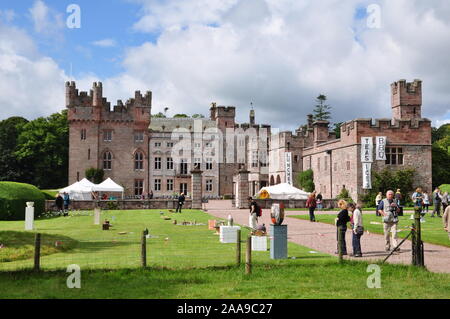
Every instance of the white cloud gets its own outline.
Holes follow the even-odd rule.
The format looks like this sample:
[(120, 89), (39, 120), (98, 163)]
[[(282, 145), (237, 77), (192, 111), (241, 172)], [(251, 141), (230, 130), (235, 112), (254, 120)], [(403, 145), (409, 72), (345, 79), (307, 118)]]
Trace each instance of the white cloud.
[(109, 38), (105, 39), (99, 40), (98, 41), (94, 41), (93, 40), (92, 45), (100, 47), (106, 47), (104, 48), (111, 47), (115, 47), (117, 44), (116, 40)]
[(50, 36), (61, 36), (61, 31), (64, 27), (63, 15), (55, 10), (47, 6), (44, 1), (40, 0), (36, 0), (33, 5), (29, 10), (30, 15), (34, 25), (34, 30), (38, 33)]
[(0, 10), (0, 21), (2, 21), (8, 23), (12, 22), (16, 16), (14, 10), (8, 9), (4, 10)]
[(12, 116), (21, 116), (31, 119), (40, 116), (47, 116), (54, 112), (58, 112), (62, 110), (64, 106), (64, 82), (67, 78), (64, 73), (58, 66), (53, 59), (40, 55), (32, 39), (23, 31), (17, 28), (4, 25), (0, 23), (0, 104), (2, 107), (0, 110), (0, 120)]
[(199, 0), (162, 2), (150, 0), (140, 0), (145, 14), (134, 26), (136, 30), (161, 34), (156, 43), (147, 43), (128, 50), (124, 60), (125, 74), (104, 81), (112, 86), (111, 95), (130, 93), (141, 83), (153, 91), (155, 108), (169, 106), (173, 112), (198, 113), (206, 114), (210, 101), (237, 106), (240, 120), (246, 120), (250, 101), (254, 103), (258, 120), (283, 127), (294, 127), (304, 123), (306, 114), (312, 111), (315, 97), (320, 93), (326, 93), (333, 108), (333, 120), (340, 121), (360, 117), (390, 117), (390, 82), (404, 78), (410, 81), (416, 78), (423, 79), (423, 116), (436, 119), (449, 110), (450, 91), (448, 85), (450, 78), (450, 41), (450, 24), (441, 12), (449, 12), (448, 1), (441, 0), (426, 4), (418, 0), (380, 1), (382, 29), (368, 29), (365, 19), (355, 20), (355, 10), (371, 1), (296, 1), (292, 0), (204, 1)]
[[(327, 1), (266, 0), (226, 1), (188, 0), (178, 1), (133, 0), (142, 4), (142, 16), (134, 26), (135, 30), (160, 34), (156, 43), (149, 42), (126, 50), (123, 62), (124, 72), (113, 77), (100, 79), (95, 74), (86, 74), (76, 81), (80, 90), (89, 90), (93, 81), (103, 80), (104, 95), (114, 104), (117, 99), (127, 99), (136, 90), (153, 90), (154, 112), (162, 111), (167, 105), (172, 113), (207, 114), (210, 103), (214, 101), (221, 105), (235, 105), (238, 109), (238, 121), (247, 120), (250, 101), (254, 105), (258, 122), (268, 123), (276, 127), (292, 129), (305, 122), (306, 114), (311, 112), (315, 98), (320, 93), (326, 94), (333, 109), (333, 120), (339, 121), (362, 117), (390, 117), (390, 83), (401, 78), (411, 81), (416, 78), (423, 79), (423, 115), (438, 125), (450, 110), (450, 64), (448, 60), (450, 53), (450, 24), (445, 13), (450, 11), (448, 0), (437, 0), (431, 3), (417, 0), (380, 1), (382, 25), (381, 29), (367, 29), (365, 19), (355, 20), (355, 10), (371, 3), (365, 0)], [(0, 32), (0, 53), (8, 56), (0, 67), (0, 82), (11, 87), (0, 88), (2, 92), (22, 87), (0, 98), (4, 105), (14, 105), (11, 109), (2, 109), (3, 114), (47, 114), (62, 108), (64, 92), (63, 85), (65, 76), (53, 60), (39, 56), (32, 40), (15, 29)], [(30, 97), (14, 98), (19, 93)]]

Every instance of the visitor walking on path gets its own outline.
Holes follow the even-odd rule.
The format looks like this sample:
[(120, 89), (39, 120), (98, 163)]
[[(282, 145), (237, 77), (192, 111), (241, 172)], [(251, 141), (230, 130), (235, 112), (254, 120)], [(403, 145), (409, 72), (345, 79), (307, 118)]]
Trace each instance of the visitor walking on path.
[(442, 196), (442, 211), (444, 212), (448, 206), (449, 196), (448, 192), (445, 192)]
[(317, 209), (321, 210), (322, 208), (323, 210), (323, 201), (322, 203), (323, 197), (321, 193), (319, 193), (316, 198), (316, 203)]
[(309, 210), (310, 222), (316, 222), (314, 212), (316, 208), (317, 204), (315, 194), (315, 192), (312, 192), (309, 196), (306, 203), (306, 207), (310, 209)]
[(181, 193), (179, 197), (178, 198), (178, 202), (177, 206), (176, 211), (177, 212), (181, 213), (182, 206), (184, 205), (185, 199), (184, 193)]
[(442, 196), (439, 188), (436, 188), (432, 195), (433, 196), (433, 200), (434, 208), (431, 217), (434, 217), (435, 212), (439, 218), (440, 216), (440, 208), (442, 200)]
[(403, 200), (403, 196), (400, 189), (397, 189), (396, 193), (395, 194), (395, 199), (398, 206), (400, 210), (399, 211), (399, 216), (403, 216), (403, 206), (402, 204)]
[(252, 199), (252, 197), (248, 197), (250, 213), (249, 211), (249, 226), (252, 230), (256, 230), (257, 228), (257, 212), (258, 206), (255, 200)]
[(356, 257), (362, 257), (362, 253), (360, 239), (364, 232), (363, 224), (361, 207), (357, 206), (353, 203), (349, 203), (348, 206), (348, 210), (353, 213), (352, 214), (350, 222), (351, 222), (352, 230), (352, 236), (353, 256)]
[[(425, 214), (423, 211), (423, 199), (424, 197), (421, 188), (417, 188), (415, 192), (413, 193), (411, 198), (412, 198), (414, 205), (414, 211), (418, 211), (421, 215), (421, 222), (425, 221), (424, 220), (423, 217)], [(413, 217), (415, 216), (411, 215), (411, 219), (415, 218)]]
[[(385, 240), (385, 249), (387, 252), (397, 247), (397, 227), (399, 219), (398, 218), (398, 213), (399, 209), (398, 206), (394, 200), (394, 193), (392, 190), (388, 190), (386, 194), (386, 198), (381, 201), (378, 208), (379, 213), (382, 215), (383, 225)], [(398, 248), (397, 251), (401, 251)]]
[(64, 206), (64, 216), (67, 216), (68, 214), (69, 207), (70, 203), (70, 197), (68, 193), (64, 192), (63, 196)]
[[(336, 217), (335, 221), (337, 228), (337, 249), (336, 254), (340, 253), (339, 252), (339, 248), (340, 248), (342, 253), (342, 255), (347, 255), (347, 250), (346, 246), (345, 235), (347, 228), (347, 224), (350, 220), (350, 219), (347, 208), (347, 202), (344, 200), (339, 200), (338, 205), (341, 210), (338, 214), (337, 219)], [(339, 238), (341, 235), (341, 246), (339, 247)]]
[(63, 208), (64, 202), (63, 198), (60, 193), (58, 193), (56, 198), (55, 200), (55, 204), (60, 214), (63, 212)]
[(450, 206), (447, 206), (446, 210), (444, 211), (443, 218), (444, 230), (448, 232), (449, 238), (450, 241)]
[(423, 194), (423, 207), (424, 207), (423, 209), (424, 213), (428, 213), (429, 211), (430, 200), (427, 191), (424, 191)]
[[(382, 196), (382, 192), (379, 192), (376, 197), (375, 200), (376, 207), (378, 207), (383, 198)], [(379, 212), (378, 213), (378, 209), (376, 209), (376, 216), (381, 216)]]

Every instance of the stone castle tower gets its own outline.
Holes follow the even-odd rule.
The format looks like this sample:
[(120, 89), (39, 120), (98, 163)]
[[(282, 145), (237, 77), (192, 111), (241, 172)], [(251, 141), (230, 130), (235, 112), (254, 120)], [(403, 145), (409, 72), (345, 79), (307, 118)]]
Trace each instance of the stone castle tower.
[(66, 106), (68, 110), (69, 132), (69, 183), (73, 183), (85, 176), (86, 169), (90, 168), (105, 169), (105, 178), (109, 177), (123, 184), (127, 194), (131, 195), (136, 186), (142, 187), (144, 191), (148, 191), (148, 165), (147, 161), (149, 140), (148, 127), (150, 123), (151, 113), (152, 93), (148, 90), (144, 96), (136, 90), (134, 98), (129, 98), (125, 104), (119, 99), (111, 110), (111, 105), (103, 95), (102, 82), (94, 82), (90, 92), (78, 92), (75, 82), (66, 82)]

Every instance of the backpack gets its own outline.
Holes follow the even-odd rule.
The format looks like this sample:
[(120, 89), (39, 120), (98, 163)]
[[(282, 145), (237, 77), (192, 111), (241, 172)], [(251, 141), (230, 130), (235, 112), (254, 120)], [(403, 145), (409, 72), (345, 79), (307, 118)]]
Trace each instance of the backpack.
[(262, 215), (262, 208), (259, 206), (257, 206), (256, 209), (257, 217), (261, 217)]
[(255, 202), (253, 202), (254, 207), (255, 205), (255, 210), (257, 217), (261, 217), (262, 215), (262, 208)]

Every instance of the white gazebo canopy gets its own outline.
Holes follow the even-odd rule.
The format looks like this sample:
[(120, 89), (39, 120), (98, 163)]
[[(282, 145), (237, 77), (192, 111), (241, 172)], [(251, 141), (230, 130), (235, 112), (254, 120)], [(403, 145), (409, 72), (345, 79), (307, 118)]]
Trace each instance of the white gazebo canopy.
[(106, 180), (101, 183), (97, 185), (94, 185), (92, 188), (93, 191), (108, 192), (120, 192), (122, 193), (122, 197), (123, 199), (124, 188), (113, 181), (111, 178), (107, 178)]
[[(64, 192), (68, 193), (71, 199), (76, 200), (91, 200), (92, 198), (91, 194), (92, 190), (94, 184), (90, 182), (86, 179), (86, 181), (79, 181), (72, 184), (64, 188), (59, 190), (59, 193), (64, 193)], [(87, 184), (91, 183), (92, 185)]]
[[(258, 198), (281, 199), (279, 200), (286, 199), (307, 199), (310, 193), (306, 192), (291, 185), (287, 183), (281, 183), (276, 185), (261, 188), (261, 190), (257, 193)], [(268, 198), (267, 196), (268, 193)]]
[(83, 178), (82, 180), (78, 182), (81, 185), (87, 187), (92, 187), (96, 185), (96, 184), (93, 183), (86, 178)]

